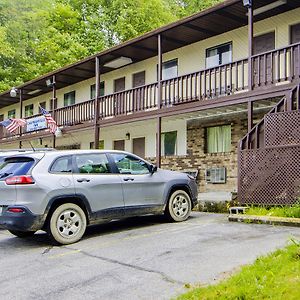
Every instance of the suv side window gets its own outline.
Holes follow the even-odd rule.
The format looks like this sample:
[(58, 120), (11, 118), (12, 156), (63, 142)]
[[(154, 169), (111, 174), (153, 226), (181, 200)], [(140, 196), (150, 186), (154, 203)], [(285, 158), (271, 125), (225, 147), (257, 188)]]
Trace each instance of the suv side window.
[(103, 174), (110, 173), (110, 169), (108, 160), (106, 156), (106, 154), (99, 154), (95, 153), (97, 154), (89, 154), (75, 155), (75, 173), (80, 173), (99, 174)]
[(70, 156), (67, 156), (56, 159), (56, 160), (51, 167), (50, 172), (53, 173), (71, 173), (72, 171), (72, 163), (71, 158)]
[(146, 174), (150, 173), (148, 167), (148, 165), (143, 161), (138, 159), (138, 158), (128, 155), (125, 154), (111, 153), (111, 155), (114, 161), (115, 162), (120, 174), (131, 174), (135, 175)]

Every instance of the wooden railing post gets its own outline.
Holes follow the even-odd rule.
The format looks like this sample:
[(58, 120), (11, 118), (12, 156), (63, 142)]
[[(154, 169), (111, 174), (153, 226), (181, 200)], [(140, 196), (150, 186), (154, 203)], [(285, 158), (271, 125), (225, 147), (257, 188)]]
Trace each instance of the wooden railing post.
[(249, 91), (253, 89), (253, 66), (252, 62), (253, 50), (253, 10), (251, 4), (248, 8), (248, 87)]

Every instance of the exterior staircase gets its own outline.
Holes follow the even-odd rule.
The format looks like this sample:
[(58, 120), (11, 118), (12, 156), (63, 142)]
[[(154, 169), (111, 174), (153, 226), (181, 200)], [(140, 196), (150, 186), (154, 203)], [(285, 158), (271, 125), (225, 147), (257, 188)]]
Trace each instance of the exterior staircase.
[(238, 199), (241, 204), (280, 205), (290, 205), (295, 203), (300, 200), (300, 85), (296, 85), (291, 91), (288, 96), (283, 97), (264, 117), (261, 121), (252, 128), (240, 141), (238, 147)]

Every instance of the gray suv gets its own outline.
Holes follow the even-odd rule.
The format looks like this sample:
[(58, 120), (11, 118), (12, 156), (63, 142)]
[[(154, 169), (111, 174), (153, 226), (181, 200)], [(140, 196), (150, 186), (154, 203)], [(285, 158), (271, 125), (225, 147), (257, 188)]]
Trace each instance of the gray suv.
[(51, 152), (41, 151), (31, 153), (21, 154), (6, 158), (0, 166), (0, 225), (19, 237), (26, 237), (32, 235), (38, 230), (45, 230), (55, 244), (69, 244), (79, 241), (84, 233), (87, 225), (133, 216), (152, 214), (164, 214), (172, 221), (184, 221), (189, 217), (191, 210), (197, 202), (197, 186), (193, 177), (184, 173), (158, 169), (153, 165), (130, 153), (118, 151), (83, 150), (55, 151)]

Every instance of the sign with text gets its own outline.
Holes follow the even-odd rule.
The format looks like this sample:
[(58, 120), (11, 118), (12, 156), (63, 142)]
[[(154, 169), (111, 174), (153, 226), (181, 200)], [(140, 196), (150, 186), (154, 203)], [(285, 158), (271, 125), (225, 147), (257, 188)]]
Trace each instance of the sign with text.
[(27, 132), (35, 131), (48, 128), (47, 127), (47, 123), (46, 120), (44, 116), (37, 116), (39, 117), (35, 117), (30, 119), (25, 120), (27, 121)]

